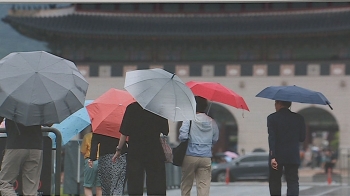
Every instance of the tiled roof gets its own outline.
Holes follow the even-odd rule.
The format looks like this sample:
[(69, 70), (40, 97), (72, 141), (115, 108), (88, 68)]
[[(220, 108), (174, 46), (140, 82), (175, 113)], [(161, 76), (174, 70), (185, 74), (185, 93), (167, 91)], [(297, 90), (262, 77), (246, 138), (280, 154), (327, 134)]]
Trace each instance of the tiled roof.
[(297, 34), (346, 31), (350, 31), (350, 10), (334, 12), (316, 12), (292, 14), (243, 15), (236, 14), (210, 15), (204, 15), (158, 16), (154, 14), (150, 15), (99, 15), (74, 13), (69, 15), (52, 17), (32, 17), (28, 16), (22, 17), (8, 15), (2, 20), (13, 26), (30, 28), (39, 31), (48, 32), (56, 34), (66, 34), (78, 36), (106, 36), (110, 37), (127, 36), (227, 36), (239, 36), (246, 35), (250, 36), (261, 35), (274, 35)]

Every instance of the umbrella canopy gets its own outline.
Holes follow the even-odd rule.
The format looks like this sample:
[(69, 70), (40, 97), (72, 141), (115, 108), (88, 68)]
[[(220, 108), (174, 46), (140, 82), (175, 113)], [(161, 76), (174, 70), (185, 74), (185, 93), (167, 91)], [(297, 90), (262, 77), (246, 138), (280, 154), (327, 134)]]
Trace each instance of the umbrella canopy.
[[(91, 124), (90, 118), (86, 109), (87, 104), (88, 105), (94, 101), (92, 100), (86, 100), (84, 105), (86, 106), (77, 111), (58, 124), (55, 124), (51, 127), (55, 128), (60, 131), (62, 138), (62, 145), (64, 145), (76, 135), (83, 131), (87, 126)], [(56, 136), (55, 134), (50, 132), (49, 136), (54, 142), (55, 140)], [(54, 143), (53, 146), (57, 145)]]
[(147, 70), (138, 70), (126, 72), (126, 76), (124, 88), (130, 93), (143, 108), (169, 120), (176, 121), (191, 120), (195, 118), (196, 104), (194, 96), (191, 90), (183, 83), (179, 77), (162, 69), (149, 69)]
[(209, 82), (194, 81), (190, 81), (186, 83), (186, 84), (196, 96), (200, 96), (207, 99), (208, 100), (226, 104), (234, 107), (244, 109), (248, 111), (249, 111), (249, 109), (246, 103), (242, 97), (230, 89), (224, 86), (219, 83)]
[(88, 86), (87, 82), (78, 70), (73, 62), (67, 60), (43, 51), (37, 51), (33, 52), (18, 52), (9, 54), (0, 60), (0, 116), (13, 120), (27, 126), (32, 125), (52, 124), (61, 122), (76, 111), (83, 107)]
[(294, 86), (271, 86), (264, 89), (259, 93), (255, 96), (257, 97), (268, 98), (268, 99), (284, 101), (296, 102), (303, 103), (318, 104), (325, 105), (329, 105), (330, 108), (333, 109), (330, 105), (330, 103), (328, 100), (322, 93), (297, 86), (293, 85)]
[(225, 155), (230, 157), (233, 158), (237, 158), (239, 155), (234, 152), (229, 151), (225, 151), (224, 153)]
[(127, 91), (123, 90), (114, 89), (110, 89), (95, 100), (91, 104), (87, 106), (87, 110), (90, 117), (91, 122), (92, 126), (92, 131), (95, 133), (112, 137), (116, 138), (120, 138), (120, 131), (119, 133), (121, 123), (127, 106), (131, 103), (135, 102), (135, 99)]

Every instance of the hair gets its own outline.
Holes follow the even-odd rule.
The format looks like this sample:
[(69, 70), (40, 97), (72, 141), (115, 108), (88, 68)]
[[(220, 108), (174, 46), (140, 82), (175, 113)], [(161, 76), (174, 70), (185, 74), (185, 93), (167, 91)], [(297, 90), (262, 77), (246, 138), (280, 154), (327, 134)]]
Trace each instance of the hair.
[(196, 112), (204, 113), (208, 105), (208, 103), (207, 99), (204, 98), (199, 96), (195, 96), (196, 104), (197, 102), (196, 107)]
[(291, 106), (292, 102), (288, 101), (283, 101), (277, 100), (275, 101), (281, 103), (281, 105), (287, 108), (289, 108)]

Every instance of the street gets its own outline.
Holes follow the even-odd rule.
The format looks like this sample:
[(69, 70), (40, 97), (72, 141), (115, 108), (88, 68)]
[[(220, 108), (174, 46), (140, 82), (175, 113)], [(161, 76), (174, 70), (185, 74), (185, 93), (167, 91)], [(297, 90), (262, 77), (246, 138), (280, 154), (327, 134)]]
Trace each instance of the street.
[[(228, 185), (221, 183), (211, 183), (210, 196), (257, 196), (255, 195), (264, 196), (269, 196), (269, 190), (267, 182), (235, 182)], [(349, 195), (350, 189), (348, 186), (342, 186), (338, 184), (327, 185), (326, 183), (300, 183), (300, 196), (332, 196)], [(173, 189), (167, 191), (167, 196), (177, 196), (181, 195), (180, 189)], [(286, 185), (287, 184), (283, 183), (282, 188), (282, 195), (286, 195)], [(196, 196), (196, 188), (194, 185), (190, 194)]]

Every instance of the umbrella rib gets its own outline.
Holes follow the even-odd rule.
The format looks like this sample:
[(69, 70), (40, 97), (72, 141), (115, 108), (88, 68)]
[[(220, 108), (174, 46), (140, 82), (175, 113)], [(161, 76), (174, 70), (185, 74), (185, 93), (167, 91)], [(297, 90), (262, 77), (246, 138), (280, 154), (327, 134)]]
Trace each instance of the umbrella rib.
[[(65, 61), (65, 59), (61, 58), (62, 59), (58, 59), (57, 62), (51, 63), (53, 64), (47, 65), (47, 66), (40, 69), (39, 71), (43, 70), (50, 66), (52, 66), (61, 62), (61, 61)], [(49, 72), (47, 73), (51, 73), (53, 72)]]
[[(64, 86), (58, 83), (54, 80), (52, 80), (48, 77), (44, 75), (41, 75), (41, 76), (46, 78), (51, 81), (64, 88), (66, 88)], [(78, 98), (73, 92), (72, 94), (78, 99)], [(71, 89), (67, 89), (70, 91), (71, 91)], [(73, 80), (74, 80), (74, 79), (73, 78)], [(44, 84), (45, 86), (45, 83)], [(56, 109), (57, 111), (57, 108)]]
[(146, 81), (157, 79), (168, 79), (166, 78), (162, 78), (164, 77), (160, 78), (151, 78), (143, 80), (138, 81), (131, 84), (127, 86), (124, 86), (124, 88), (126, 88), (130, 86), (132, 86), (136, 84), (142, 83)]
[[(29, 76), (27, 79), (20, 84), (17, 85), (20, 86), (28, 81), (32, 76), (33, 75), (29, 75), (31, 73), (28, 73)], [(11, 78), (17, 78), (19, 75), (15, 76), (9, 77), (2, 79), (0, 79), (0, 81), (5, 80), (7, 80)], [(16, 89), (15, 89), (10, 93), (9, 94), (13, 93)], [(20, 76), (23, 77), (23, 76), (24, 75)]]
[[(30, 66), (33, 70), (35, 70), (31, 65), (30, 61), (29, 61), (22, 56), (20, 53), (19, 55), (23, 60), (27, 62), (28, 66), (29, 64)], [(40, 53), (40, 57), (41, 59), (41, 55)], [(40, 60), (39, 61), (40, 63)]]
[[(163, 84), (160, 89), (161, 89), (172, 80), (170, 77), (169, 80), (165, 83), (164, 82), (164, 86)], [(158, 91), (153, 97), (154, 97), (160, 93), (162, 91)], [(145, 107), (146, 108), (150, 102), (146, 104)], [(147, 89), (143, 90), (145, 91), (141, 91), (143, 92), (147, 91)], [(168, 79), (168, 78), (161, 78), (164, 79)], [(141, 80), (140, 82), (136, 82), (138, 83), (142, 82)], [(151, 80), (153, 79), (149, 79), (147, 80)], [(145, 79), (144, 81), (146, 81)]]
[[(186, 97), (189, 101), (191, 104), (191, 100), (187, 95), (186, 93)], [(178, 83), (177, 81), (175, 84), (180, 87), (181, 87)], [(175, 110), (175, 114), (177, 111), (178, 110)], [(188, 88), (185, 84), (184, 86)], [(188, 91), (193, 92), (191, 90)], [(180, 84), (181, 84), (181, 83), (180, 82)]]

